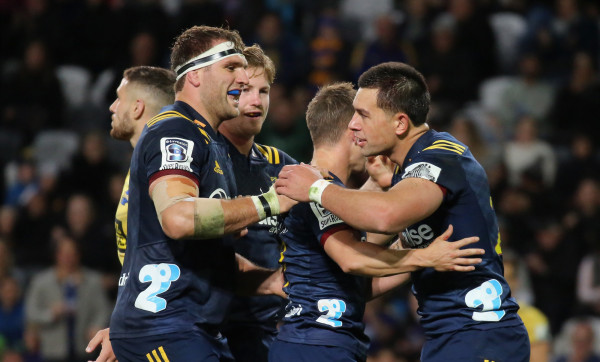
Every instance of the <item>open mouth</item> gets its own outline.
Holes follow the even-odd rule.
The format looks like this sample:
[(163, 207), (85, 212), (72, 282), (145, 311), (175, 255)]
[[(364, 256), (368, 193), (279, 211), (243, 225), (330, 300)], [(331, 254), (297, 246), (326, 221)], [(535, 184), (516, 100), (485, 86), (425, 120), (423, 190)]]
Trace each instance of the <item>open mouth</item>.
[(245, 116), (251, 118), (260, 118), (262, 116), (262, 112), (258, 111), (254, 111), (252, 112), (248, 112), (244, 113)]
[(360, 138), (355, 135), (354, 138), (354, 142), (357, 146), (362, 147), (366, 144), (366, 139), (364, 139)]
[(241, 90), (239, 89), (232, 89), (227, 92), (228, 97), (229, 97), (233, 100), (235, 104), (239, 104), (240, 94), (241, 96)]

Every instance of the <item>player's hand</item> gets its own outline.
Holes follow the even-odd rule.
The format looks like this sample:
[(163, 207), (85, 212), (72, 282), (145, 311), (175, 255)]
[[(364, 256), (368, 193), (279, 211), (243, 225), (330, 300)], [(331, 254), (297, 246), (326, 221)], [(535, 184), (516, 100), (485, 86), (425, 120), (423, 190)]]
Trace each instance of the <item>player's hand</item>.
[(101, 344), (101, 351), (98, 357), (94, 362), (113, 362), (118, 361), (114, 353), (110, 342), (109, 335), (109, 328), (106, 328), (97, 332), (95, 336), (90, 340), (86, 348), (86, 352), (90, 353), (95, 350), (98, 345)]
[(452, 225), (449, 225), (448, 229), (441, 235), (434, 240), (426, 249), (417, 249), (422, 252), (422, 265), (420, 266), (435, 268), (436, 271), (471, 271), (475, 269), (474, 265), (482, 262), (482, 258), (473, 258), (473, 256), (484, 254), (484, 249), (474, 248), (469, 248), (461, 250), (461, 248), (479, 241), (479, 237), (470, 237), (452, 242), (447, 241), (453, 231)]
[(276, 190), (279, 195), (283, 195), (300, 202), (306, 202), (310, 201), (309, 196), (309, 189), (312, 184), (319, 179), (323, 178), (319, 170), (309, 165), (302, 164), (300, 165), (287, 165), (283, 167), (279, 174), (278, 178), (275, 183)]
[(234, 238), (238, 239), (243, 237), (247, 235), (248, 233), (248, 228), (244, 228), (240, 230), (236, 232), (235, 232), (232, 234)]
[(373, 182), (383, 189), (389, 188), (391, 185), (393, 175), (394, 163), (386, 156), (379, 156), (375, 156), (367, 157), (366, 165), (366, 169), (369, 175)]
[(297, 204), (299, 202), (295, 200), (288, 197), (284, 195), (279, 195), (280, 194), (277, 195), (280, 208), (280, 213), (284, 213), (288, 212), (291, 208)]

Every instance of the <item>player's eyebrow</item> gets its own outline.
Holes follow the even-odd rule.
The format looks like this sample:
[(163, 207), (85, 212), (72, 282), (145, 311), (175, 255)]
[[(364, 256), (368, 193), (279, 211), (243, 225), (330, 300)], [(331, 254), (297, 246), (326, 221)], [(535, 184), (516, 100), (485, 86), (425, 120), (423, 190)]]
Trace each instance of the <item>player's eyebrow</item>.
[(369, 116), (370, 114), (367, 110), (360, 108), (355, 108), (355, 111), (361, 115), (365, 116)]

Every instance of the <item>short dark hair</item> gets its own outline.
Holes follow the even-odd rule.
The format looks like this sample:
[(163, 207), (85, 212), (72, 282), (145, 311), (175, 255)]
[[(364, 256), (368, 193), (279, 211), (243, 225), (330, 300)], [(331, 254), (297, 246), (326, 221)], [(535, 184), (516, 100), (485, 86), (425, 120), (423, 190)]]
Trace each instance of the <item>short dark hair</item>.
[(426, 122), (430, 104), (430, 96), (426, 82), (422, 74), (408, 64), (397, 62), (387, 62), (372, 67), (362, 74), (358, 81), (359, 88), (378, 89), (377, 102), (377, 106), (387, 112), (394, 114), (398, 112), (405, 112), (416, 127)]
[(309, 103), (306, 115), (307, 126), (310, 132), (311, 138), (314, 146), (326, 144), (332, 145), (338, 142), (340, 138), (344, 133), (354, 113), (353, 102), (356, 92), (352, 84), (348, 82), (339, 82), (323, 86)]
[(248, 63), (248, 68), (263, 68), (267, 80), (269, 84), (273, 83), (275, 78), (276, 72), (275, 66), (272, 60), (267, 56), (263, 50), (257, 43), (253, 45), (245, 48), (243, 53)]
[(137, 66), (126, 69), (123, 73), (123, 77), (131, 84), (134, 84), (140, 86), (146, 91), (150, 93), (151, 97), (148, 101), (155, 102), (157, 107), (159, 108), (165, 105), (171, 104), (174, 102), (175, 94), (174, 90), (175, 78), (174, 72), (163, 68), (147, 66)]
[[(242, 53), (245, 46), (237, 30), (233, 30), (202, 25), (203, 26), (194, 26), (186, 30), (180, 35), (176, 39), (172, 49), (170, 61), (171, 61), (171, 68), (174, 72), (178, 67), (183, 65), (191, 59), (210, 49), (215, 41), (220, 40), (231, 41), (234, 45), (235, 49)], [(175, 83), (175, 92), (180, 91), (183, 87), (184, 82), (182, 77)]]

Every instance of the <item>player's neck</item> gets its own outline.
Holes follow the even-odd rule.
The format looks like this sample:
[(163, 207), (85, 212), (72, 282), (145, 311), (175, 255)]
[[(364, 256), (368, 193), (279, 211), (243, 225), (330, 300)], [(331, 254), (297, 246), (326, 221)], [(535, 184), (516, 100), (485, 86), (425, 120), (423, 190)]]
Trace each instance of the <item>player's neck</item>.
[(411, 128), (406, 136), (398, 141), (393, 151), (389, 156), (392, 161), (401, 166), (405, 160), (406, 156), (416, 141), (425, 133), (430, 130), (429, 125), (425, 123), (417, 127), (411, 127)]
[(348, 156), (346, 152), (340, 148), (336, 147), (322, 146), (314, 148), (313, 157), (311, 161), (311, 165), (327, 170), (335, 175), (345, 184), (347, 183), (351, 172), (348, 162)]
[(212, 112), (208, 111), (207, 107), (205, 107), (201, 100), (189, 95), (187, 92), (182, 91), (176, 94), (176, 101), (181, 101), (186, 103), (202, 116), (209, 124), (216, 133), (222, 121)]
[(220, 127), (219, 132), (225, 136), (234, 146), (241, 154), (248, 156), (254, 142), (254, 137), (242, 137), (238, 135), (231, 133), (228, 129), (224, 127)]
[(133, 148), (136, 146), (140, 137), (144, 127), (151, 118), (142, 118), (138, 120), (136, 120), (136, 130), (135, 128), (134, 133), (132, 136), (129, 141)]

